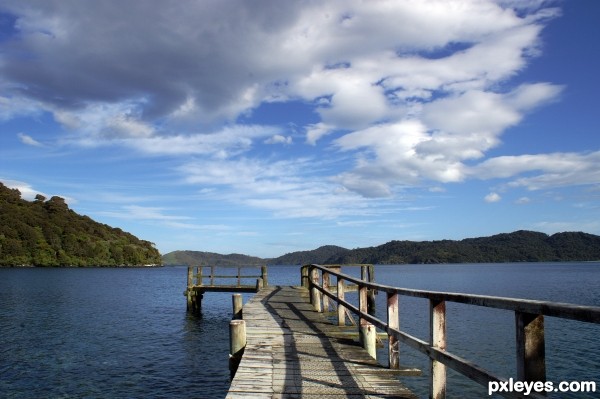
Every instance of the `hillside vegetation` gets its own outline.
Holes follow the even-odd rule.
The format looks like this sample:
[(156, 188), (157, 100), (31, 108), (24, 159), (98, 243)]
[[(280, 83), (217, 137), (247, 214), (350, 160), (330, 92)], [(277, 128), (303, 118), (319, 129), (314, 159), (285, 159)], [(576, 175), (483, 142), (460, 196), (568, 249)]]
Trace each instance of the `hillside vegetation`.
[(21, 193), (15, 189), (10, 189), (0, 183), (0, 266), (124, 266), (161, 265), (161, 256), (152, 243), (140, 239), (119, 229), (95, 222), (90, 217), (78, 215), (68, 207), (63, 198), (55, 196), (48, 200), (39, 194), (33, 202), (21, 199)]
[[(208, 256), (202, 255), (207, 253), (196, 251), (179, 251), (165, 255), (163, 259), (165, 264), (216, 265), (223, 265), (222, 260), (226, 259), (228, 265), (253, 265), (260, 264), (283, 265), (296, 265), (312, 263), (325, 264), (348, 264), (352, 263), (385, 264), (474, 263), (531, 262), (578, 261), (600, 261), (600, 236), (579, 232), (570, 232), (558, 233), (550, 236), (543, 233), (522, 230), (511, 233), (504, 233), (488, 237), (472, 238), (457, 241), (451, 240), (429, 241), (392, 241), (376, 247), (359, 248), (351, 250), (335, 246), (323, 246), (315, 250), (294, 252), (275, 258), (264, 259), (242, 255), (221, 255), (212, 253)], [(186, 254), (185, 258), (176, 254)]]

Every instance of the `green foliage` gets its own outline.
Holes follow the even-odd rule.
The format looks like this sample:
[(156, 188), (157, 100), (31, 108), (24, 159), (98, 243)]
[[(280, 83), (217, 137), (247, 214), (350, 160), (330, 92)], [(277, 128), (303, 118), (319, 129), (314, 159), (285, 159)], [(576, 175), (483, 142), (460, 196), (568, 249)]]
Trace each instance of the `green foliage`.
[(0, 266), (34, 265), (39, 266), (122, 266), (161, 265), (161, 256), (152, 243), (140, 239), (119, 229), (98, 223), (86, 216), (81, 216), (69, 209), (63, 198), (54, 196), (49, 200), (40, 195), (36, 196), (35, 201), (31, 202), (22, 199), (19, 190), (9, 189), (0, 183)]
[(357, 263), (390, 264), (465, 263), (537, 262), (568, 261), (600, 261), (600, 236), (583, 233), (559, 233), (549, 236), (543, 233), (527, 231), (515, 231), (517, 232), (500, 234), (488, 237), (474, 238), (457, 241), (450, 240), (417, 242), (407, 241), (392, 241), (377, 247), (355, 249), (330, 258), (326, 263)]
[(347, 264), (356, 263), (379, 264), (417, 264), (527, 262), (576, 261), (600, 261), (600, 236), (577, 232), (558, 233), (551, 236), (538, 232), (518, 231), (512, 233), (454, 241), (450, 240), (417, 242), (411, 241), (392, 241), (376, 247), (359, 248), (351, 250), (335, 246), (324, 246), (314, 250), (289, 253), (278, 258), (264, 259), (235, 254), (227, 255), (195, 251), (177, 251), (166, 254), (163, 258), (164, 264), (217, 265), (256, 265), (260, 264), (283, 265), (296, 265), (312, 263), (325, 264)]

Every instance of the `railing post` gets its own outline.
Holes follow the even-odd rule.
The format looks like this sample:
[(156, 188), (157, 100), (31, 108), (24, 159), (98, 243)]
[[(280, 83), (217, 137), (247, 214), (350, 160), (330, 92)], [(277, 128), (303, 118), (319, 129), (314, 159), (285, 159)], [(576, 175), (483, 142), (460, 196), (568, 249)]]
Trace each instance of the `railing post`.
[[(399, 296), (397, 292), (387, 292), (387, 321), (389, 328), (399, 330)], [(394, 369), (399, 369), (399, 342), (396, 336), (388, 333), (388, 354), (389, 368)]]
[(301, 286), (307, 288), (309, 288), (309, 266), (307, 265), (303, 265), (301, 268)]
[(239, 265), (237, 268), (237, 286), (240, 287), (241, 285), (241, 268)]
[[(330, 274), (327, 272), (323, 272), (322, 275), (323, 284), (323, 288), (329, 290), (330, 284)], [(330, 298), (326, 295), (323, 294), (322, 300), (323, 302), (323, 309), (324, 313), (329, 311)]]
[(233, 314), (232, 319), (237, 320), (239, 320), (243, 318), (242, 310), (243, 308), (243, 299), (241, 294), (237, 293), (232, 295), (232, 302)]
[(317, 312), (322, 312), (322, 295), (320, 291), (315, 287), (319, 285), (319, 269), (313, 268), (311, 272), (312, 282), (311, 297), (311, 301), (314, 308)]
[(203, 284), (203, 266), (198, 266), (197, 269), (197, 285), (202, 286)]
[[(376, 337), (377, 335), (375, 326), (374, 326), (361, 316), (359, 322), (359, 340), (361, 344), (373, 358), (376, 358)], [(368, 289), (366, 285), (360, 284), (359, 287), (359, 309), (361, 313), (367, 313), (368, 306), (367, 293)]]
[[(345, 326), (345, 320), (346, 308), (338, 301), (337, 307), (338, 321), (338, 326)], [(341, 300), (345, 300), (345, 282), (342, 278), (338, 277), (337, 280), (337, 298)]]
[[(372, 288), (368, 290), (368, 310), (369, 314), (374, 314), (375, 310), (375, 296), (376, 290)], [(375, 281), (375, 276), (374, 265), (368, 265), (367, 269), (368, 273), (368, 281), (372, 283), (376, 282)]]
[[(443, 351), (446, 351), (446, 310), (445, 301), (442, 301), (430, 299), (430, 343), (433, 347)], [(430, 397), (433, 399), (444, 399), (446, 395), (446, 366), (442, 363), (432, 359), (431, 366)]]
[(263, 286), (266, 287), (269, 285), (268, 282), (268, 269), (266, 265), (262, 265), (264, 266), (261, 266), (261, 273), (263, 281)]
[(516, 333), (517, 380), (526, 382), (537, 381), (546, 382), (545, 351), (544, 322), (543, 315), (530, 314), (517, 311), (515, 313)]
[(215, 266), (213, 265), (211, 265), (210, 270), (210, 285), (213, 286), (214, 286), (215, 272)]

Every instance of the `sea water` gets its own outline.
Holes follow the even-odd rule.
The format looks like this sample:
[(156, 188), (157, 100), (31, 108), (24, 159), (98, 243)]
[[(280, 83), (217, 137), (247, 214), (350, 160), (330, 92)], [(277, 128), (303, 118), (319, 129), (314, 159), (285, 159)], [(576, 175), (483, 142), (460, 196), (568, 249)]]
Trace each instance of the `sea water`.
[[(224, 398), (229, 385), (228, 354), (228, 326), (231, 315), (231, 293), (205, 293), (201, 318), (187, 314), (184, 293), (187, 275), (185, 266), (156, 268), (26, 268), (0, 269), (0, 398)], [(516, 264), (419, 265), (377, 266), (375, 280), (384, 284), (409, 288), (537, 299), (600, 306), (600, 263), (520, 263)], [(447, 349), (504, 377), (515, 376), (514, 312), (447, 303)], [(556, 382), (592, 380), (600, 386), (600, 326), (546, 317), (547, 380)], [(402, 329), (424, 340), (428, 338), (428, 303), (423, 299), (400, 297), (400, 321)], [(401, 364), (423, 369), (423, 377), (398, 377), (421, 397), (428, 396), (428, 362), (425, 356), (405, 346), (401, 346)], [(448, 398), (487, 398), (487, 389), (450, 370), (448, 374)], [(271, 266), (269, 270), (270, 284), (298, 285), (300, 280), (299, 267)], [(377, 295), (376, 309), (382, 319), (385, 311), (385, 296)], [(599, 397), (599, 393), (586, 395), (580, 393), (555, 396), (568, 398)], [(386, 352), (382, 348), (378, 355), (385, 364)], [(252, 294), (244, 294), (245, 302)], [(346, 294), (352, 301), (356, 295)]]

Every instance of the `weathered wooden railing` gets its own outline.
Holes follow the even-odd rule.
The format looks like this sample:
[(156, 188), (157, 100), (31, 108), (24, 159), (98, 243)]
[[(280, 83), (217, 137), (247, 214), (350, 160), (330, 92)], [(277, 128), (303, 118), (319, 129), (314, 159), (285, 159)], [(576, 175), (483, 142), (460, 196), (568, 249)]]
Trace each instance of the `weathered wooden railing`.
[[(446, 302), (452, 302), (513, 311), (515, 315), (517, 376), (516, 380), (525, 382), (536, 381), (546, 382), (544, 323), (544, 315), (560, 318), (600, 324), (600, 307), (500, 297), (407, 289), (388, 286), (362, 280), (340, 272), (339, 266), (332, 267), (313, 264), (301, 267), (302, 284), (310, 289), (311, 302), (317, 312), (327, 308), (329, 299), (337, 301), (338, 323), (344, 326), (346, 309), (359, 317), (359, 333), (362, 343), (371, 354), (375, 354), (374, 338), (377, 327), (388, 333), (389, 342), (388, 347), (389, 368), (399, 368), (399, 341), (427, 355), (430, 359), (431, 370), (430, 383), (430, 397), (437, 399), (445, 398), (446, 388), (446, 366), (451, 368), (482, 385), (487, 386), (489, 382), (501, 382), (506, 383), (506, 379), (493, 374), (482, 367), (451, 353), (446, 350)], [(430, 338), (429, 343), (399, 330), (399, 296), (407, 296), (429, 299)], [(383, 292), (387, 294), (387, 321), (383, 321), (368, 313), (368, 290)], [(344, 297), (346, 281), (358, 285), (358, 307), (346, 301)], [(337, 277), (337, 288), (335, 292), (329, 289), (331, 276)], [(503, 397), (516, 398), (521, 397), (518, 393), (508, 392), (499, 392)], [(543, 398), (544, 396), (531, 392), (528, 398)]]
[[(201, 301), (205, 292), (257, 292), (264, 287), (268, 285), (268, 270), (266, 266), (241, 266), (237, 267), (217, 266), (199, 266), (195, 267), (189, 266), (187, 277), (187, 286), (184, 294), (187, 298), (187, 310), (199, 314), (201, 310)], [(260, 269), (260, 274), (245, 274), (242, 272), (250, 269)], [(245, 284), (242, 282), (248, 280), (256, 278), (256, 282), (252, 284)], [(234, 280), (233, 284), (222, 284), (223, 279), (224, 281)], [(225, 273), (225, 271), (230, 271), (230, 273)]]

